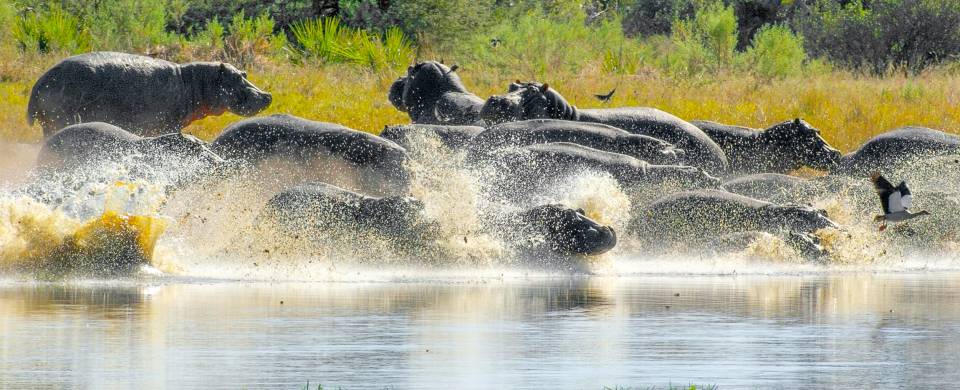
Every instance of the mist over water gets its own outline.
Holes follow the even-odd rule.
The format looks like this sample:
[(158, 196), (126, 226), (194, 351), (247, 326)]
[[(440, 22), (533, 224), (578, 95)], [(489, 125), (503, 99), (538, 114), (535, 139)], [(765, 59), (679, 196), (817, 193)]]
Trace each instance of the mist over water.
[[(238, 167), (232, 176), (189, 162), (168, 160), (160, 167), (144, 165), (137, 157), (71, 170), (69, 175), (22, 174), (36, 153), (10, 153), (0, 170), (0, 267), (6, 275), (28, 278), (49, 274), (51, 260), (82, 263), (82, 267), (68, 266), (71, 275), (99, 274), (99, 267), (120, 261), (109, 257), (138, 256), (151, 267), (135, 267), (134, 274), (150, 277), (161, 272), (166, 277), (269, 280), (394, 280), (503, 278), (587, 273), (605, 275), (798, 273), (852, 271), (960, 270), (960, 165), (954, 156), (923, 161), (889, 177), (891, 181), (908, 180), (914, 193), (914, 210), (929, 210), (932, 215), (879, 232), (873, 218), (880, 208), (868, 178), (812, 178), (820, 190), (806, 201), (828, 211), (829, 217), (843, 227), (816, 232), (830, 255), (818, 262), (807, 261), (775, 234), (761, 234), (742, 250), (690, 250), (678, 244), (674, 251), (653, 256), (627, 232), (636, 210), (666, 190), (621, 188), (613, 177), (587, 172), (575, 173), (519, 200), (495, 193), (490, 184), (497, 173), (473, 169), (463, 153), (446, 148), (440, 140), (425, 134), (414, 134), (408, 167), (412, 177), (411, 195), (424, 203), (424, 218), (432, 223), (431, 234), (411, 248), (366, 232), (335, 228), (318, 235), (290, 236), (263, 219), (260, 211), (274, 194), (303, 180), (303, 175), (279, 176), (255, 167)], [(503, 224), (503, 216), (530, 206), (555, 202), (583, 210), (592, 219), (613, 226), (620, 241), (614, 250), (601, 256), (557, 260), (532, 258), (518, 251)], [(346, 170), (329, 161), (310, 167), (333, 175)], [(350, 188), (349, 180), (337, 184)]]

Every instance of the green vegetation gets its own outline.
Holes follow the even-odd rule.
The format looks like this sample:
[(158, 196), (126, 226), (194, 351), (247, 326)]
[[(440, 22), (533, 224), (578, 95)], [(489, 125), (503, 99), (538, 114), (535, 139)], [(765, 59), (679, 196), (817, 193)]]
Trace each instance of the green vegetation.
[[(802, 117), (820, 128), (827, 139), (848, 150), (865, 138), (897, 126), (912, 124), (952, 130), (960, 128), (957, 73), (960, 63), (960, 3), (929, 0), (891, 0), (855, 1), (803, 0), (772, 2), (737, 0), (411, 0), (407, 1), (339, 0), (338, 17), (330, 16), (329, 1), (287, 0), (282, 2), (190, 0), (0, 0), (0, 126), (0, 139), (38, 140), (40, 129), (27, 127), (23, 117), (30, 87), (40, 74), (65, 56), (94, 49), (141, 53), (178, 62), (201, 60), (231, 62), (249, 71), (254, 82), (275, 94), (274, 104), (267, 113), (283, 112), (375, 132), (386, 124), (407, 122), (407, 117), (385, 101), (387, 87), (413, 59), (440, 59), (459, 64), (465, 84), (481, 97), (503, 92), (510, 80), (533, 79), (548, 82), (579, 107), (600, 106), (591, 95), (618, 88), (612, 105), (656, 106), (686, 119), (708, 119), (760, 128), (792, 117)], [(210, 139), (237, 116), (225, 115), (197, 122), (186, 130)]]

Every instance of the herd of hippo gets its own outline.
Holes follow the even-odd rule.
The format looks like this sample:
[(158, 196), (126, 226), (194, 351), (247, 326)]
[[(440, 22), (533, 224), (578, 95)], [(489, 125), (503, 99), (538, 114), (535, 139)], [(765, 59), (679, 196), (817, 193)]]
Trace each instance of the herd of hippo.
[[(960, 153), (960, 137), (921, 127), (899, 128), (866, 141), (859, 149), (845, 156), (827, 143), (813, 126), (798, 118), (760, 130), (705, 121), (688, 122), (661, 110), (643, 107), (580, 109), (567, 102), (559, 92), (544, 82), (512, 82), (503, 94), (483, 99), (467, 91), (457, 74), (457, 67), (431, 61), (416, 63), (392, 84), (386, 97), (394, 107), (408, 114), (413, 124), (388, 126), (378, 136), (339, 125), (284, 115), (252, 117), (230, 125), (210, 144), (179, 132), (192, 121), (227, 111), (249, 117), (271, 105), (271, 95), (253, 85), (243, 72), (227, 64), (202, 62), (181, 65), (131, 54), (99, 52), (70, 57), (53, 67), (37, 81), (29, 100), (28, 119), (41, 125), (46, 136), (37, 169), (60, 172), (95, 162), (133, 154), (161, 165), (170, 158), (191, 159), (212, 167), (241, 164), (258, 169), (267, 178), (281, 178), (291, 169), (302, 170), (266, 203), (260, 215), (300, 238), (334, 226), (366, 231), (397, 242), (414, 243), (428, 237), (435, 224), (425, 216), (423, 202), (411, 196), (410, 155), (425, 134), (461, 156), (467, 168), (485, 172), (486, 191), (504, 205), (502, 212), (484, 216), (492, 235), (509, 236), (523, 250), (554, 255), (594, 255), (610, 251), (625, 234), (635, 238), (650, 253), (681, 247), (708, 250), (762, 234), (776, 235), (811, 259), (825, 254), (814, 231), (838, 226), (823, 210), (802, 204), (813, 180), (788, 175), (804, 166), (836, 176), (868, 177), (871, 172), (892, 170), (923, 158)], [(586, 211), (553, 202), (536, 203), (564, 179), (587, 172), (613, 178), (624, 190), (639, 194), (625, 232), (588, 218)], [(217, 169), (209, 171), (228, 175), (239, 170)]]

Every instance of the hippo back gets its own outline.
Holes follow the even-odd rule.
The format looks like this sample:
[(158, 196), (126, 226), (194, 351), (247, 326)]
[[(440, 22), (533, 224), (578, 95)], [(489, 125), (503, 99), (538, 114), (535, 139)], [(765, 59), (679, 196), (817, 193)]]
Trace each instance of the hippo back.
[(775, 173), (762, 173), (737, 177), (726, 181), (722, 185), (723, 189), (732, 193), (768, 201), (800, 201), (810, 190), (811, 184), (809, 180), (793, 176)]
[(644, 107), (625, 107), (605, 109), (582, 109), (578, 111), (580, 121), (597, 122), (623, 129), (631, 133), (645, 135), (665, 140), (686, 151), (686, 158), (688, 164), (700, 167), (710, 172), (722, 172), (727, 169), (728, 163), (725, 153), (708, 135), (695, 126), (673, 115), (657, 109)]
[(44, 140), (38, 158), (38, 165), (45, 166), (73, 165), (86, 163), (98, 159), (107, 159), (117, 157), (135, 150), (135, 145), (144, 138), (110, 124), (101, 122), (91, 122), (67, 126)]
[(270, 156), (280, 155), (292, 158), (304, 158), (316, 153), (329, 153), (360, 166), (373, 165), (401, 165), (405, 158), (405, 150), (393, 142), (371, 134), (351, 129), (337, 124), (312, 121), (288, 115), (272, 115), (272, 116), (246, 119), (231, 125), (211, 143), (211, 148), (225, 158), (253, 161)]
[(882, 134), (868, 140), (855, 151), (843, 157), (837, 169), (838, 173), (849, 175), (863, 175), (874, 171), (889, 172), (898, 168), (903, 164), (918, 158), (955, 154), (960, 152), (960, 137), (940, 131), (921, 127), (903, 127)]

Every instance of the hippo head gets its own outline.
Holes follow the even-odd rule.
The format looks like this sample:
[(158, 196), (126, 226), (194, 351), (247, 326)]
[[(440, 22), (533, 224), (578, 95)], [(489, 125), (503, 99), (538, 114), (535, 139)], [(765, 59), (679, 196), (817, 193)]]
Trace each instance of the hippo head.
[(520, 214), (520, 223), (532, 234), (542, 237), (550, 248), (556, 252), (569, 255), (596, 255), (604, 253), (612, 249), (617, 243), (616, 234), (612, 228), (601, 224), (587, 217), (583, 209), (573, 209), (557, 204), (549, 204), (530, 209)]
[(802, 232), (811, 232), (826, 228), (839, 228), (839, 225), (829, 219), (825, 210), (815, 208), (811, 206), (793, 205), (771, 205), (766, 208), (768, 213), (766, 221), (775, 223), (781, 228), (785, 228), (791, 231)]
[(411, 197), (397, 196), (378, 198), (365, 198), (360, 205), (363, 216), (368, 217), (371, 225), (381, 231), (390, 235), (401, 236), (410, 232), (418, 226), (423, 220), (422, 215), (424, 208), (423, 202)]
[(225, 108), (231, 112), (243, 116), (249, 116), (254, 115), (267, 108), (272, 103), (272, 95), (258, 88), (247, 79), (247, 74), (229, 64), (221, 63), (218, 70), (218, 80), (216, 101), (212, 106)]
[(830, 170), (838, 164), (841, 158), (841, 153), (821, 137), (820, 131), (801, 119), (797, 119), (784, 122), (771, 127), (762, 133), (761, 138), (765, 144), (772, 146), (775, 151), (774, 161), (765, 162), (778, 171), (787, 171), (804, 167), (808, 167), (820, 170)]
[[(401, 104), (416, 122), (420, 114), (427, 111), (432, 112), (437, 101), (443, 94), (451, 92), (467, 92), (456, 72), (458, 65), (448, 67), (440, 62), (428, 61), (409, 66), (403, 85)], [(391, 87), (391, 96), (395, 93), (393, 88), (398, 87), (397, 80)], [(391, 97), (391, 102), (395, 99)]]
[(388, 99), (392, 105), (400, 111), (406, 112), (406, 107), (403, 101), (403, 95), (406, 84), (407, 76), (401, 76), (391, 84), (388, 94)]
[(518, 81), (509, 85), (508, 94), (491, 96), (485, 103), (481, 109), (481, 119), (491, 124), (532, 119), (555, 119), (576, 120), (577, 116), (576, 108), (567, 102), (565, 98), (547, 84), (532, 82), (522, 83)]
[(160, 152), (147, 154), (157, 156), (165, 159), (171, 156), (189, 161), (194, 161), (210, 165), (216, 165), (225, 161), (218, 155), (209, 148), (207, 143), (191, 135), (182, 134), (178, 132), (145, 139), (141, 142), (151, 148), (155, 148), (150, 152)]

